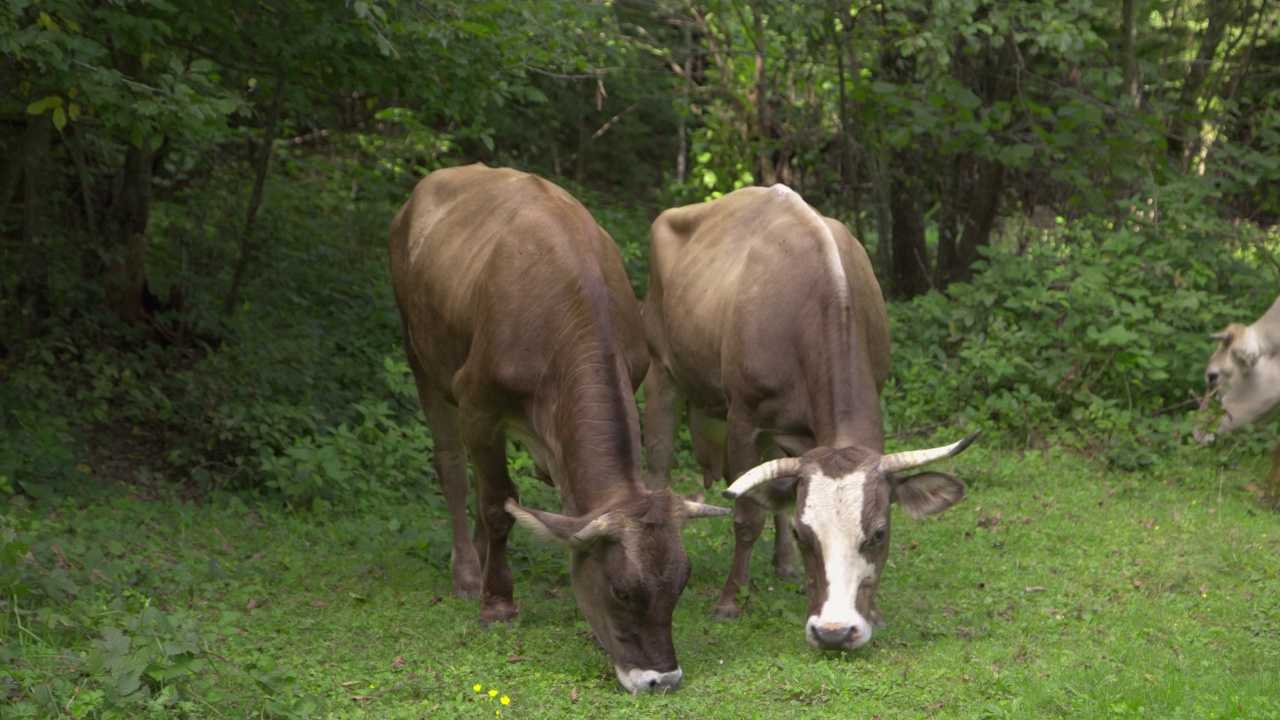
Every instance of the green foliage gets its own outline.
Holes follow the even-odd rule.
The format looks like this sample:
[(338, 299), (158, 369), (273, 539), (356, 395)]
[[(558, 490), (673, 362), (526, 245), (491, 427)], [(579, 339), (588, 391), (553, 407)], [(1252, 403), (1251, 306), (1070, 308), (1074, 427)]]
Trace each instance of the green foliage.
[[(509, 545), (521, 618), (511, 626), (477, 627), (477, 601), (449, 598), (447, 524), (437, 510), (394, 503), (336, 514), (296, 513), (246, 502), (244, 496), (212, 493), (197, 505), (168, 496), (148, 501), (120, 496), (11, 507), (0, 533), (0, 684), (6, 717), (48, 717), (73, 711), (80, 718), (368, 718), (477, 717), (552, 718), (592, 713), (623, 718), (801, 718), (818, 711), (843, 716), (1276, 718), (1280, 709), (1272, 689), (1280, 637), (1275, 523), (1244, 487), (1265, 463), (1178, 449), (1137, 476), (1058, 448), (1012, 453), (983, 441), (947, 468), (969, 483), (967, 500), (938, 517), (914, 521), (894, 511), (893, 543), (878, 600), (888, 622), (868, 647), (849, 653), (818, 653), (804, 642), (805, 588), (771, 574), (768, 531), (753, 558), (751, 605), (738, 621), (709, 620), (734, 539), (727, 524), (691, 523), (683, 530), (694, 573), (675, 613), (674, 639), (686, 680), (674, 694), (635, 697), (619, 690), (606, 654), (596, 649), (568, 585), (566, 553), (516, 530)], [(699, 489), (696, 468), (685, 463), (675, 485), (683, 496)]]
[(352, 503), (382, 503), (408, 494), (409, 501), (421, 502), (434, 491), (434, 484), (428, 471), (433, 444), (424, 424), (396, 417), (386, 403), (357, 404), (352, 407), (362, 416), (353, 428), (343, 423), (328, 431), (298, 438), (281, 451), (269, 450), (257, 458), (257, 469), (264, 477), (263, 486), (277, 491), (293, 504), (320, 508), (335, 504), (348, 506)]
[[(0, 518), (0, 634), (6, 641), (0, 648), (0, 685), (11, 708), (6, 717), (52, 717), (66, 714), (82, 718), (198, 718), (225, 710), (260, 713), (263, 717), (299, 718), (312, 716), (318, 706), (315, 697), (300, 690), (296, 677), (270, 659), (242, 665), (227, 661), (214, 650), (236, 631), (238, 612), (203, 612), (171, 605), (165, 598), (172, 590), (148, 584), (154, 572), (151, 559), (141, 554), (140, 535), (129, 516), (109, 512), (92, 521), (73, 503), (61, 502), (42, 522), (37, 511), (18, 510), (20, 526)], [(178, 569), (192, 591), (203, 583), (183, 564)], [(77, 530), (68, 533), (59, 512), (76, 517)]]
[[(949, 298), (935, 292), (903, 305), (890, 305), (895, 339), (893, 373), (885, 399), (891, 425), (902, 431), (949, 421), (1002, 431), (1022, 442), (1038, 443), (1049, 437), (1098, 450), (1126, 468), (1149, 464), (1170, 444), (1175, 444), (1189, 432), (1188, 391), (1203, 392), (1202, 368), (1214, 346), (1206, 337), (1231, 321), (1252, 320), (1275, 298), (1275, 267), (1257, 264), (1256, 253), (1269, 254), (1276, 239), (1240, 226), (1235, 229), (1177, 205), (1157, 222), (1135, 202), (1132, 218), (1117, 225), (1101, 221), (1061, 223), (1052, 231), (1020, 230), (1017, 249), (987, 251), (982, 271), (971, 283), (952, 285)], [(1219, 239), (1224, 231), (1236, 231), (1235, 251), (1224, 250)]]

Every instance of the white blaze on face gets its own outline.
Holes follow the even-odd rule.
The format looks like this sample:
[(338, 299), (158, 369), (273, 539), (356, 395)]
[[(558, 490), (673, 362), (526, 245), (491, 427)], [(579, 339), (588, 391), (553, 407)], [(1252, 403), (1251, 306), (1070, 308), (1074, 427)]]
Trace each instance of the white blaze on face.
[(875, 574), (875, 565), (862, 556), (861, 549), (865, 537), (862, 525), (865, 473), (857, 472), (842, 478), (833, 479), (820, 474), (810, 477), (804, 507), (798, 519), (815, 532), (821, 553), (827, 588), (826, 599), (818, 615), (809, 617), (806, 634), (811, 644), (818, 646), (817, 632), (822, 631), (853, 630), (853, 642), (847, 647), (854, 648), (864, 645), (871, 637), (871, 624), (856, 609), (856, 600), (860, 585)]

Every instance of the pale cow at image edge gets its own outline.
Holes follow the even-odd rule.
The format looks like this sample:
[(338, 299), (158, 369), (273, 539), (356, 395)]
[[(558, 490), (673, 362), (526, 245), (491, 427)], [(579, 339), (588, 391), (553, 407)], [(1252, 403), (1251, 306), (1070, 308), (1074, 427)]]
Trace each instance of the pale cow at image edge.
[[(1280, 413), (1280, 298), (1277, 298), (1266, 312), (1250, 326), (1234, 322), (1210, 337), (1220, 343), (1206, 365), (1205, 380), (1208, 389), (1206, 407), (1216, 398), (1220, 402), (1221, 415), (1209, 429), (1196, 428), (1196, 440), (1206, 444), (1214, 442), (1218, 437), (1254, 423), (1266, 421)], [(1280, 440), (1272, 451), (1272, 466), (1265, 484), (1265, 492), (1272, 499), (1280, 499)]]

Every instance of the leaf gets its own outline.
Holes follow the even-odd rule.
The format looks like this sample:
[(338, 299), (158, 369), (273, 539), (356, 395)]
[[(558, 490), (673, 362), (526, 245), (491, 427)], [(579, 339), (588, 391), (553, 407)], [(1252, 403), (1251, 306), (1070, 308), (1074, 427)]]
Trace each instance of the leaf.
[(63, 101), (61, 97), (56, 95), (51, 95), (30, 103), (27, 107), (27, 114), (38, 115), (52, 108), (60, 107)]
[(71, 121), (77, 121), (81, 114), (81, 106), (77, 103), (70, 103), (67, 109), (68, 115)]

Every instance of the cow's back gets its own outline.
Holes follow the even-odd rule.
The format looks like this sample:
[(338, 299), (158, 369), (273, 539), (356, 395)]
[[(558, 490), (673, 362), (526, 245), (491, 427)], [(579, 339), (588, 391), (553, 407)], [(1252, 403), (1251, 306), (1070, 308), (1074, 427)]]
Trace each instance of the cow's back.
[[(826, 334), (832, 323), (816, 321), (821, 315), (856, 331), (878, 388), (883, 386), (889, 370), (889, 332), (884, 302), (865, 251), (841, 223), (823, 217), (785, 186), (742, 189), (717, 201), (668, 210), (654, 222), (649, 304), (656, 300), (662, 307), (645, 310), (651, 347), (694, 402), (716, 414), (721, 414), (735, 383), (760, 397), (783, 391), (801, 374), (802, 355), (816, 353), (815, 336)], [(855, 322), (839, 321), (841, 312), (853, 312)]]
[(516, 392), (531, 392), (540, 375), (562, 354), (557, 350), (571, 332), (591, 332), (605, 354), (620, 353), (637, 386), (647, 364), (638, 310), (617, 247), (577, 201), (553, 183), (511, 169), (490, 169), (480, 164), (435, 171), (419, 183), (412, 196), (393, 221), (389, 239), (393, 284), (406, 335), (414, 352), (443, 395), (450, 398), (455, 373), (470, 359), (485, 361), (490, 381)]

